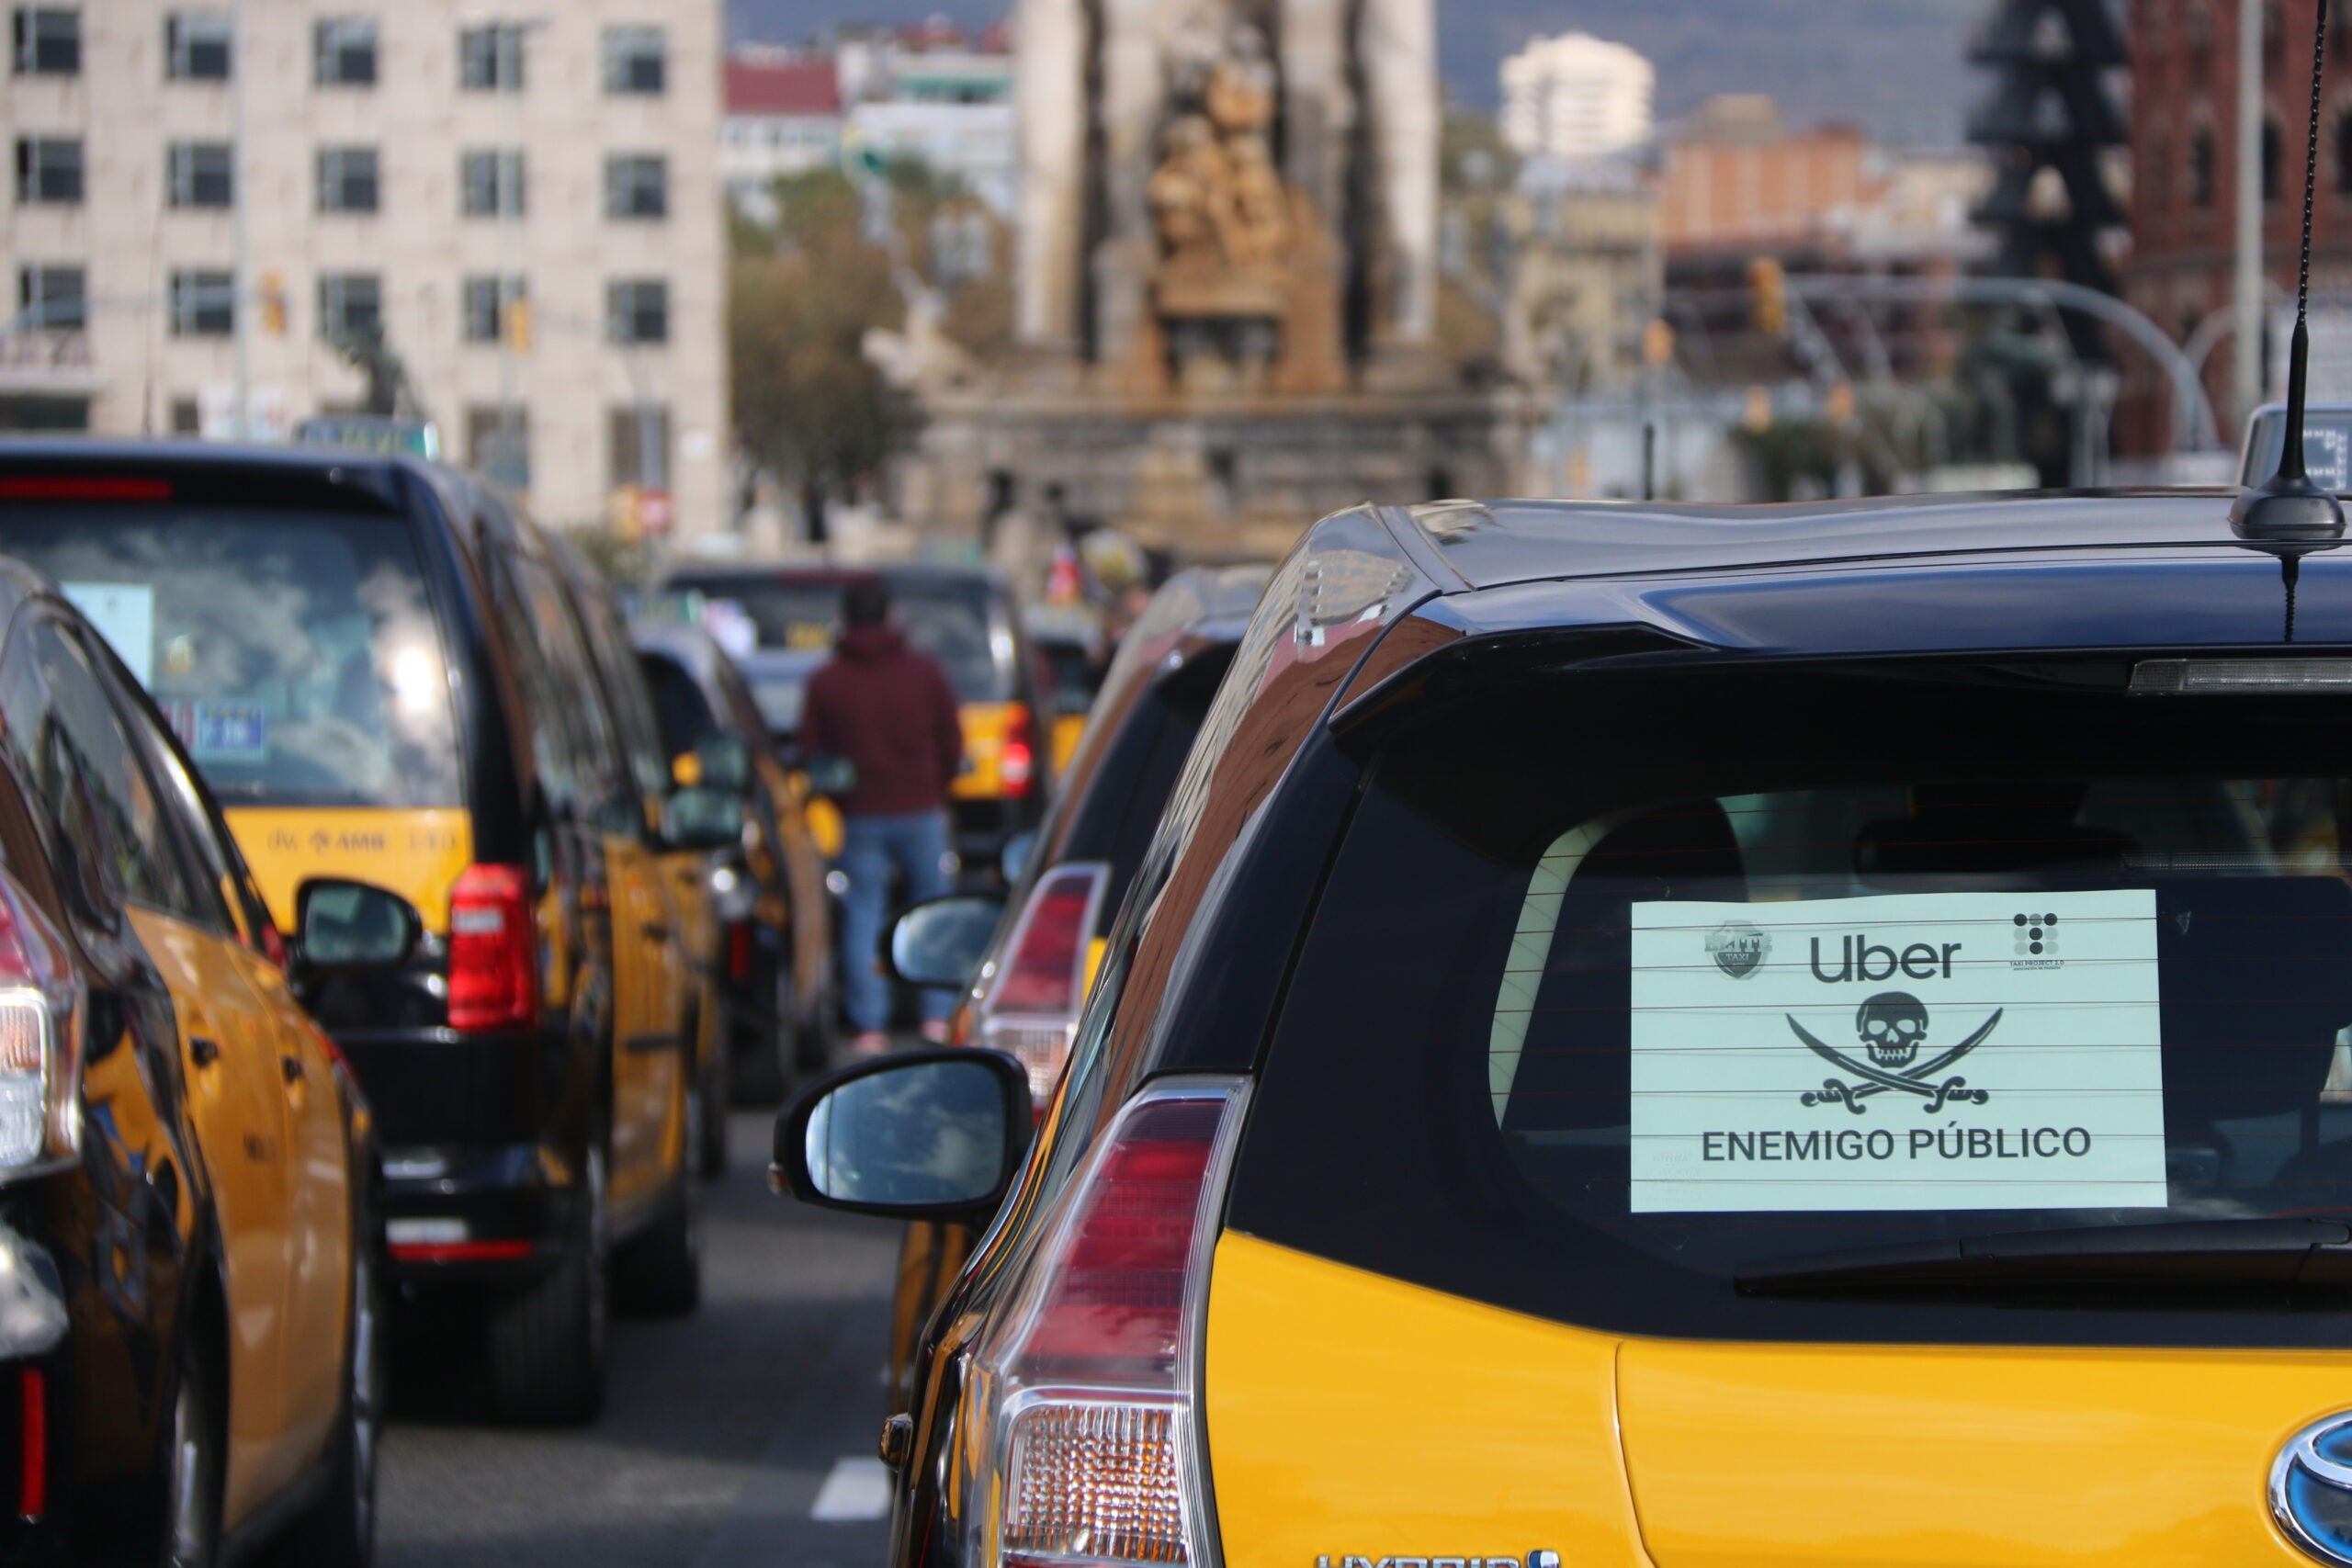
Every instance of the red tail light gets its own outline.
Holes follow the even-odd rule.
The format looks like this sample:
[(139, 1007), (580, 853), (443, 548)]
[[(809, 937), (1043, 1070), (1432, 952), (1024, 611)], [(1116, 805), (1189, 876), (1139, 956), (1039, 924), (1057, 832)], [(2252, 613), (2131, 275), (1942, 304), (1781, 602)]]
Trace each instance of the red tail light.
[(537, 947), (527, 874), (517, 866), (477, 864), (461, 872), (452, 892), (449, 944), (448, 1010), (451, 1028), (469, 1032), (513, 1027), (534, 1021), (538, 1010)]
[(981, 1004), (982, 1044), (1012, 1054), (1028, 1068), (1034, 1099), (1043, 1102), (1061, 1072), (1085, 998), (1090, 953), (1107, 869), (1097, 863), (1073, 863), (1055, 868), (1039, 882), (1022, 914), (999, 976)]
[(752, 976), (753, 953), (753, 931), (750, 921), (735, 921), (729, 927), (728, 966), (729, 980), (740, 984), (748, 981)]
[(49, 1441), (45, 1377), (42, 1368), (27, 1364), (21, 1371), (19, 1517), (28, 1522), (40, 1522), (47, 1513), (49, 1459)]
[(1204, 1080), (1149, 1089), (1124, 1108), (1079, 1179), (1067, 1189), (1042, 1246), (1024, 1264), (1015, 1308), (978, 1348), (984, 1371), (968, 1384), (988, 1405), (978, 1429), (991, 1434), (987, 1453), (969, 1476), (966, 1517), (989, 1538), (974, 1541), (966, 1560), (1000, 1568), (1076, 1568), (1077, 1564), (1166, 1563), (1208, 1568), (1218, 1561), (1199, 1441), (1197, 1341), (1227, 1168), (1240, 1120), (1245, 1090), (1236, 1080)]
[(1010, 798), (1026, 795), (1035, 780), (1035, 726), (1030, 711), (1025, 705), (1016, 705), (1012, 709), (999, 760), (999, 777), (1002, 793)]

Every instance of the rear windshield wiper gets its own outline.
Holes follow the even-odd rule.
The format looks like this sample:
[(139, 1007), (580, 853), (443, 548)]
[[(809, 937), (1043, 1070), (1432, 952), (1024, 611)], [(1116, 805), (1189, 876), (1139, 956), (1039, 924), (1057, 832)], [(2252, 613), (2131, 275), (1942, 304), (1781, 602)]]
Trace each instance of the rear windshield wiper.
[(2026, 1288), (2137, 1282), (2203, 1285), (2352, 1286), (2352, 1222), (2319, 1217), (2168, 1222), (2028, 1231), (1819, 1254), (1742, 1265), (1733, 1275), (1736, 1291), (1752, 1295)]

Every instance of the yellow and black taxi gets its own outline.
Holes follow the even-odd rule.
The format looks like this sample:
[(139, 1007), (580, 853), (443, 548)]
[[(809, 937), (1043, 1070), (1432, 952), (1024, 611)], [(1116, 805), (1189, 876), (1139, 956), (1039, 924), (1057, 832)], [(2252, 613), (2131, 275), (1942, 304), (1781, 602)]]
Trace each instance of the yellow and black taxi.
[[(1569, 1564), (2352, 1562), (2352, 559), (2301, 498), (2276, 533), (2235, 524), (2225, 495), (2147, 492), (1747, 508), (1533, 503), (1354, 510), (1316, 525), (1267, 589), (1117, 919), (1066, 1072), (1031, 1143), (1029, 1075), (1013, 1056), (966, 1048), (885, 1057), (809, 1088), (777, 1127), (777, 1180), (835, 1208), (989, 1226), (922, 1337), (912, 1396), (883, 1438), (897, 1480), (892, 1561), (904, 1564)], [(901, 968), (938, 963), (966, 937), (914, 912), (893, 933)]]
[(742, 1102), (773, 1106), (795, 1074), (831, 1066), (838, 1029), (831, 895), (826, 884), (826, 857), (811, 818), (820, 803), (804, 769), (786, 759), (746, 677), (707, 629), (685, 620), (641, 621), (636, 630), (638, 655), (653, 699), (663, 741), (678, 764), (714, 788), (731, 788), (743, 802), (748, 823), (744, 840), (710, 870), (718, 950), (714, 962), (729, 1083)]
[[(909, 976), (921, 983), (964, 987), (966, 995), (951, 1022), (951, 1042), (1004, 1052), (1022, 1063), (1039, 1113), (1057, 1082), (1114, 920), (1269, 577), (1271, 566), (1237, 566), (1181, 571), (1159, 591), (1119, 646), (1046, 820), (1027, 851), (1009, 897), (980, 892), (954, 895), (917, 918), (924, 923), (949, 919), (960, 927), (994, 918), (995, 936), (974, 971), (955, 953), (948, 972)], [(906, 1390), (916, 1336), (967, 1256), (975, 1235), (967, 1225), (910, 1224), (901, 1249), (892, 1318), (890, 1366), (893, 1390)]]
[[(893, 617), (912, 645), (941, 662), (958, 698), (966, 746), (965, 769), (950, 788), (956, 849), (968, 872), (993, 874), (1006, 841), (1042, 821), (1049, 791), (1051, 745), (1036, 657), (1011, 592), (1000, 579), (979, 569), (908, 563), (851, 568), (799, 566), (697, 566), (670, 574), (669, 588), (702, 594), (709, 615), (746, 623), (757, 648), (822, 656), (838, 635), (842, 593), (854, 581), (881, 580), (890, 595)], [(765, 695), (763, 705), (782, 706), (793, 699), (777, 691)]]
[(396, 893), (422, 934), (402, 959), (325, 975), (306, 998), (366, 1086), (383, 1147), (386, 1248), (398, 1282), (471, 1307), (485, 1334), (493, 1404), (514, 1419), (581, 1419), (597, 1408), (604, 1379), (608, 1279), (648, 1310), (685, 1311), (696, 1297), (693, 980), (657, 864), (665, 843), (733, 840), (731, 804), (684, 790), (654, 801), (653, 760), (636, 757), (562, 567), (536, 529), (482, 485), (416, 459), (351, 451), (26, 442), (0, 449), (0, 543), (56, 578), (150, 691), (221, 804), (277, 919), (290, 926), (306, 880), (349, 876)]
[[(54, 588), (18, 562), (0, 558), (0, 1561), (28, 1563), (209, 1565), (230, 1551), (280, 1540), (293, 1561), (358, 1568), (372, 1561), (381, 1378), (377, 1163), (369, 1110), (335, 1050), (296, 998), (356, 957), (395, 958), (414, 936), (390, 894), (336, 879), (307, 883), (293, 963), (220, 816), (130, 673)], [(0, 479), (0, 502), (27, 494), (21, 480)]]

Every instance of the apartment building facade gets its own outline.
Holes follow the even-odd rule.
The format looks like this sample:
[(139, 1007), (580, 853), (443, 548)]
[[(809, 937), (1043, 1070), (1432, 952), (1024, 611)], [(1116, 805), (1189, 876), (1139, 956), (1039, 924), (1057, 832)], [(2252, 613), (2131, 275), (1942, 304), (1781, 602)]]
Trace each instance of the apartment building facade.
[(97, 434), (280, 437), (305, 416), (355, 411), (399, 379), (403, 408), (435, 423), (448, 456), (511, 482), (550, 524), (571, 527), (611, 518), (623, 499), (653, 492), (628, 516), (690, 535), (721, 527), (728, 492), (723, 233), (718, 166), (721, 0), (568, 0), (526, 11), (525, 0), (85, 0), (81, 4), (12, 5), (0, 132), (13, 161), (0, 191), (0, 428), (86, 429)]

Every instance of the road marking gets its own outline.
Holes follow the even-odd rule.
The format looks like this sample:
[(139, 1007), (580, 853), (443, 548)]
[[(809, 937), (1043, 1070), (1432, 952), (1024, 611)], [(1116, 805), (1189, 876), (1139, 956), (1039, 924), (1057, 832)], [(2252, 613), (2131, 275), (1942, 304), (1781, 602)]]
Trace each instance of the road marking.
[(846, 1457), (836, 1460), (811, 1506), (810, 1518), (820, 1522), (844, 1522), (880, 1519), (887, 1515), (889, 1504), (889, 1475), (878, 1458)]

